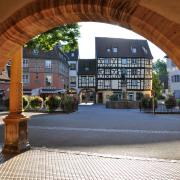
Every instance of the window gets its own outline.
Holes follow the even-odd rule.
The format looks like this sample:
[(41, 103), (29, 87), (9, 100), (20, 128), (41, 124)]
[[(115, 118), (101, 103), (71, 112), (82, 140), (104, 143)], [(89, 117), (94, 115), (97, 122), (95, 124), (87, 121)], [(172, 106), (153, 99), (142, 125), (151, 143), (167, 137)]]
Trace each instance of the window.
[(76, 85), (76, 76), (70, 76), (70, 84), (74, 86)]
[(148, 54), (148, 51), (147, 50), (143, 45), (142, 48), (145, 54)]
[(132, 86), (137, 86), (138, 83), (137, 80), (132, 80)]
[(105, 69), (105, 74), (110, 74), (111, 70), (110, 72), (110, 69)]
[(173, 83), (174, 82), (180, 82), (180, 75), (175, 75), (171, 77)]
[(25, 68), (29, 67), (28, 60), (29, 59), (23, 59), (23, 67)]
[(52, 63), (51, 60), (46, 60), (45, 63), (45, 68), (51, 68), (52, 67)]
[(131, 69), (131, 75), (137, 75), (137, 69)]
[(76, 64), (72, 63), (71, 65), (70, 63), (70, 70), (76, 70)]
[(119, 50), (115, 47), (113, 48), (112, 49), (113, 53), (117, 53), (118, 51)]
[(122, 64), (125, 65), (127, 64), (127, 59), (122, 59)]
[(137, 51), (137, 49), (132, 47), (131, 48), (131, 52), (135, 54)]
[(71, 53), (71, 57), (74, 57), (74, 53)]
[(82, 84), (86, 84), (87, 80), (86, 76), (82, 76)]
[(128, 99), (129, 101), (133, 101), (134, 99), (134, 94), (132, 93), (128, 93)]
[(40, 52), (36, 49), (33, 49), (32, 52), (33, 55), (38, 55), (39, 53)]
[(95, 77), (91, 76), (89, 78), (89, 84), (94, 84), (94, 78)]
[(29, 74), (23, 74), (23, 83), (27, 84), (27, 82), (28, 84), (30, 80), (29, 79)]
[(51, 74), (47, 74), (45, 77), (45, 83), (47, 87), (52, 85), (52, 75)]
[(151, 70), (150, 69), (146, 69), (145, 72), (146, 72), (145, 75), (151, 75)]
[(132, 64), (136, 64), (137, 63), (136, 59), (132, 59), (131, 62)]
[(111, 81), (109, 80), (105, 80), (104, 83), (104, 88), (106, 89), (110, 89), (111, 87)]
[(110, 63), (110, 59), (106, 58), (105, 57), (104, 62), (105, 64), (109, 64)]
[(35, 64), (35, 72), (39, 72), (40, 70), (40, 64)]

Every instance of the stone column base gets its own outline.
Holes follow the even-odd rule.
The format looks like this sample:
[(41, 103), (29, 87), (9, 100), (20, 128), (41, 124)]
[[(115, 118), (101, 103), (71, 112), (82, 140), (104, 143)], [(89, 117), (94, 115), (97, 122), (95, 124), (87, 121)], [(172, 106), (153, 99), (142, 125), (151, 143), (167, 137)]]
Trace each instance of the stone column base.
[(2, 152), (2, 153), (7, 154), (17, 154), (30, 149), (30, 145), (28, 139), (28, 128), (27, 123), (29, 119), (25, 116), (21, 114), (14, 113), (10, 113), (4, 120), (5, 126), (5, 131), (4, 146)]

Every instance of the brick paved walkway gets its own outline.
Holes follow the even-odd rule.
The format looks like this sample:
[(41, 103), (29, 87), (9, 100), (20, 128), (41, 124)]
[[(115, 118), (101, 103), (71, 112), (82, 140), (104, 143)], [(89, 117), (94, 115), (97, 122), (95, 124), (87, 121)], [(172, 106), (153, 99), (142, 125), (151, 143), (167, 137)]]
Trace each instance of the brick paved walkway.
[(119, 156), (112, 156), (96, 154), (92, 154), (73, 152), (61, 152), (57, 150), (45, 149), (33, 149), (29, 151), (14, 157), (4, 162), (3, 156), (1, 154), (0, 171), (0, 180), (19, 179), (29, 179), (36, 180), (40, 179), (47, 180), (45, 179), (68, 180), (112, 180), (145, 180), (149, 179), (160, 180), (176, 180), (180, 179), (180, 161), (171, 161), (152, 159), (144, 159)]

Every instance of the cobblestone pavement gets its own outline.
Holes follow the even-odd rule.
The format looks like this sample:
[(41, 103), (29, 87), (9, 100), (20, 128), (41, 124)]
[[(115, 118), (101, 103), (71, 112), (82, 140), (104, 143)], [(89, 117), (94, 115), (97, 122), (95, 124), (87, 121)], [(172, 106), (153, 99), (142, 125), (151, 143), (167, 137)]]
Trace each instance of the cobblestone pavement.
[(135, 158), (119, 156), (112, 156), (96, 154), (92, 154), (75, 152), (62, 152), (57, 150), (45, 149), (33, 149), (31, 150), (16, 156), (6, 161), (4, 160), (1, 154), (0, 167), (0, 180), (13, 180), (17, 179), (26, 180), (40, 180), (38, 179), (49, 180), (51, 179), (56, 180), (122, 180), (180, 180), (180, 161), (172, 161), (152, 159)]

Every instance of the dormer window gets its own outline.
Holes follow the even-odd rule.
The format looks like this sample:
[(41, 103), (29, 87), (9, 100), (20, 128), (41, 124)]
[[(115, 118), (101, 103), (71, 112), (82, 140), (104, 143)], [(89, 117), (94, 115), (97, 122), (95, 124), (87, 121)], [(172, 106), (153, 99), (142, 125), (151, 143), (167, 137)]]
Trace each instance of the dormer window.
[(131, 48), (131, 52), (135, 54), (137, 51), (137, 49), (132, 47)]
[(112, 49), (113, 53), (117, 53), (118, 51), (119, 50), (115, 47), (113, 48)]
[(36, 49), (33, 49), (32, 51), (33, 55), (38, 55), (39, 53), (40, 52)]
[(142, 48), (145, 54), (148, 54), (148, 51), (147, 50), (143, 45)]
[(110, 53), (111, 51), (111, 49), (109, 48), (107, 48), (107, 52)]
[(85, 71), (89, 71), (89, 67), (85, 67)]

